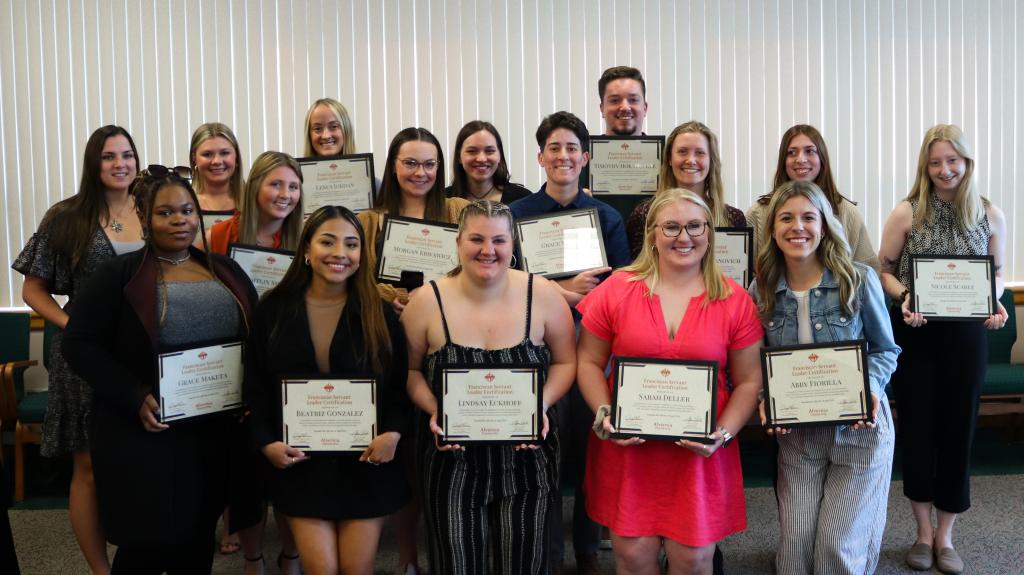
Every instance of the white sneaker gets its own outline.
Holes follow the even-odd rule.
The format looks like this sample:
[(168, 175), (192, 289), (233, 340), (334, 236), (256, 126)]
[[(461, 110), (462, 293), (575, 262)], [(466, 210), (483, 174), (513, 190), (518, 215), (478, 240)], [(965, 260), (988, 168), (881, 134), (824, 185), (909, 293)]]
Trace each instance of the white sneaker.
[(420, 575), (420, 573), (417, 566), (413, 564), (405, 564), (404, 566), (400, 565), (397, 571), (397, 575)]

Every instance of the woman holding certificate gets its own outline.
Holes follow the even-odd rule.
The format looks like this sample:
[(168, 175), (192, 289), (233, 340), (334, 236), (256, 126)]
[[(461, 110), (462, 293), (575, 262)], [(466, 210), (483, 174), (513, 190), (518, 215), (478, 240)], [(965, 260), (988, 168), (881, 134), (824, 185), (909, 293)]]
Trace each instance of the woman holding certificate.
[[(72, 529), (91, 571), (95, 573), (109, 572), (106, 544), (97, 513), (96, 492), (89, 449), (92, 390), (67, 364), (62, 353), (63, 332), (85, 283), (102, 264), (118, 255), (136, 250), (142, 246), (140, 221), (135, 213), (135, 202), (128, 189), (137, 172), (138, 154), (131, 136), (121, 127), (108, 125), (94, 131), (86, 144), (81, 181), (77, 195), (56, 204), (48, 210), (40, 225), (11, 267), (25, 275), (23, 294), (24, 302), (49, 322), (61, 328), (53, 337), (50, 354), (48, 403), (43, 427), (42, 456), (53, 457), (70, 451), (74, 457), (69, 504)], [(70, 296), (63, 310), (52, 294)]]
[(295, 251), (302, 227), (302, 173), (296, 160), (286, 153), (267, 151), (258, 156), (251, 167), (241, 200), (242, 209), (229, 219), (216, 224), (207, 231), (209, 250), (226, 256), (229, 244), (234, 243)]
[[(131, 188), (146, 244), (144, 249), (115, 259), (102, 266), (85, 287), (66, 331), (64, 354), (70, 366), (90, 384), (95, 395), (91, 447), (101, 522), (109, 541), (118, 545), (112, 573), (191, 573), (210, 572), (217, 519), (226, 503), (229, 451), (242, 448), (232, 443), (232, 414), (218, 410), (201, 418), (164, 423), (177, 414), (163, 410), (165, 397), (185, 398), (197, 393), (184, 409), (191, 409), (201, 397), (218, 406), (241, 390), (234, 386), (222, 387), (212, 382), (238, 382), (232, 375), (241, 371), (241, 361), (223, 360), (208, 366), (200, 361), (246, 339), (255, 293), (246, 276), (233, 261), (192, 248), (199, 225), (198, 201), (188, 182), (164, 166), (151, 166), (136, 179)], [(185, 357), (194, 358), (193, 368), (167, 368)]]
[[(916, 541), (905, 559), (913, 569), (928, 570), (934, 562), (944, 573), (961, 573), (964, 563), (953, 547), (952, 532), (956, 516), (970, 508), (969, 463), (981, 388), (985, 377), (988, 352), (984, 329), (1002, 329), (1008, 314), (998, 300), (1004, 288), (1002, 273), (1007, 227), (1003, 212), (977, 192), (973, 177), (975, 163), (963, 131), (955, 125), (938, 125), (928, 129), (920, 150), (915, 184), (906, 199), (898, 204), (884, 225), (880, 253), (883, 287), (894, 303), (890, 313), (896, 340), (904, 350), (892, 379), (897, 402), (905, 497), (910, 498), (917, 527)], [(976, 321), (929, 321), (911, 305), (912, 257), (916, 255), (993, 257), (996, 312)], [(931, 523), (933, 508), (937, 524)], [(992, 285), (981, 288), (988, 293)]]
[[(430, 547), (431, 573), (484, 574), (492, 564), (496, 573), (547, 573), (547, 515), (556, 488), (557, 434), (548, 427), (549, 416), (541, 414), (536, 444), (524, 445), (511, 435), (491, 436), (501, 444), (458, 445), (447, 442), (441, 421), (453, 423), (464, 401), (448, 401), (456, 385), (441, 384), (451, 369), (484, 374), (473, 380), (483, 394), (497, 375), (516, 371), (535, 374), (542, 385), (518, 380), (508, 385), (508, 393), (528, 391), (529, 399), (517, 399), (535, 422), (541, 409), (554, 404), (571, 386), (574, 374), (573, 325), (569, 309), (557, 288), (548, 280), (509, 268), (513, 257), (514, 231), (511, 211), (501, 203), (480, 200), (469, 205), (461, 214), (457, 242), (460, 266), (413, 296), (402, 319), (409, 345), (408, 392), (423, 414), (417, 433), (417, 454)], [(483, 419), (507, 430), (506, 419), (484, 415)], [(471, 426), (466, 433), (478, 437), (479, 426)], [(480, 402), (487, 403), (487, 395), (476, 395)], [(445, 419), (438, 417), (439, 408), (445, 409)]]
[[(766, 345), (773, 347), (866, 339), (867, 369), (872, 402), (871, 420), (861, 420), (849, 425), (828, 425), (795, 429), (771, 428), (779, 443), (777, 492), (782, 536), (775, 561), (778, 574), (845, 573), (872, 573), (877, 563), (885, 523), (894, 441), (893, 423), (884, 389), (896, 365), (900, 348), (894, 343), (877, 274), (868, 265), (853, 262), (843, 229), (823, 192), (811, 182), (790, 181), (775, 190), (768, 205), (757, 261), (757, 277), (749, 290), (758, 303), (758, 309), (766, 329)], [(765, 423), (765, 401), (761, 403), (761, 419)]]
[[(726, 203), (717, 136), (705, 125), (698, 121), (690, 121), (676, 127), (666, 139), (659, 180), (659, 191), (675, 188), (687, 189), (701, 196), (712, 211), (714, 227), (747, 227), (747, 222), (742, 211)], [(626, 225), (631, 256), (634, 260), (641, 251), (646, 230), (645, 223), (653, 198), (639, 203), (628, 219)]]
[[(372, 573), (384, 517), (400, 509), (410, 498), (403, 467), (392, 462), (399, 440), (406, 434), (412, 410), (404, 389), (407, 372), (406, 344), (395, 314), (377, 293), (371, 267), (366, 265), (366, 254), (370, 249), (356, 216), (345, 207), (327, 205), (313, 213), (304, 226), (297, 253), (283, 280), (263, 298), (258, 307), (247, 353), (246, 396), (252, 408), (254, 441), (271, 465), (270, 490), (275, 509), (285, 515), (296, 541), (306, 573)], [(302, 384), (332, 391), (354, 377), (376, 380), (377, 396), (348, 409), (370, 409), (379, 406), (373, 428), (378, 431), (365, 448), (311, 454), (287, 443), (282, 431), (283, 410), (282, 387), (289, 377), (300, 377)], [(329, 451), (324, 445), (341, 445), (347, 439), (330, 436), (312, 450)], [(302, 397), (300, 387), (288, 387), (290, 402)], [(304, 431), (293, 421), (288, 432), (301, 438)]]
[[(442, 149), (436, 137), (426, 129), (409, 127), (399, 132), (390, 144), (384, 170), (382, 185), (374, 208), (360, 213), (359, 219), (363, 226), (369, 247), (365, 264), (373, 272), (377, 266), (377, 246), (383, 243), (384, 237), (381, 232), (385, 216), (399, 216), (407, 218), (452, 224), (458, 221), (459, 214), (468, 202), (461, 198), (446, 198), (444, 188), (444, 161)], [(396, 286), (380, 282), (377, 287), (383, 299), (391, 303), (400, 314), (408, 301), (410, 288), (414, 289), (419, 286)]]
[(243, 181), (240, 167), (242, 159), (237, 139), (229, 127), (219, 122), (201, 124), (192, 135), (189, 153), (189, 159), (192, 170), (192, 182), (200, 204), (200, 214), (203, 219), (205, 229), (211, 229), (213, 225), (234, 215), (242, 197)]
[[(612, 397), (612, 379), (604, 377), (610, 356), (670, 360), (717, 362), (715, 414), (718, 424), (703, 443), (686, 440), (673, 441), (589, 438), (585, 484), (588, 516), (611, 529), (618, 573), (656, 573), (659, 551), (663, 546), (674, 571), (710, 573), (716, 541), (746, 528), (739, 450), (729, 442), (745, 423), (755, 407), (761, 381), (758, 351), (763, 333), (752, 299), (741, 287), (720, 272), (713, 256), (715, 235), (710, 208), (700, 196), (685, 189), (669, 189), (657, 195), (648, 213), (643, 248), (637, 260), (598, 286), (576, 306), (583, 316), (578, 352), (577, 381), (588, 404), (598, 414), (594, 429), (603, 436), (615, 431), (608, 416)], [(734, 389), (726, 387), (726, 372)]]
[[(774, 179), (773, 191), (788, 181), (813, 182), (824, 192), (845, 231), (854, 260), (878, 269), (878, 260), (863, 220), (855, 204), (840, 194), (834, 180), (827, 148), (820, 132), (812, 126), (803, 124), (793, 126), (785, 132), (781, 140)], [(767, 194), (758, 199), (746, 213), (747, 223), (753, 227), (755, 248), (767, 220), (767, 207), (772, 194)]]
[(510, 176), (500, 135), (495, 127), (490, 122), (475, 120), (464, 125), (458, 134), (455, 142), (453, 158), (453, 175), (452, 184), (446, 190), (446, 196), (463, 198), (469, 201), (485, 199), (506, 204), (529, 196), (532, 192), (522, 186), (510, 182)]

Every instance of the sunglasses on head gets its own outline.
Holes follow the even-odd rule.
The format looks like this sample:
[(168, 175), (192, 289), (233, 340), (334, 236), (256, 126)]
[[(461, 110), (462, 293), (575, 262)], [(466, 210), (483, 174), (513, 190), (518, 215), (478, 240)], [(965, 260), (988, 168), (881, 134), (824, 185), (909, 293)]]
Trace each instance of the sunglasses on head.
[(160, 178), (172, 175), (190, 182), (192, 178), (192, 169), (186, 166), (179, 166), (169, 167), (157, 164), (151, 164), (138, 175), (145, 177), (151, 177)]

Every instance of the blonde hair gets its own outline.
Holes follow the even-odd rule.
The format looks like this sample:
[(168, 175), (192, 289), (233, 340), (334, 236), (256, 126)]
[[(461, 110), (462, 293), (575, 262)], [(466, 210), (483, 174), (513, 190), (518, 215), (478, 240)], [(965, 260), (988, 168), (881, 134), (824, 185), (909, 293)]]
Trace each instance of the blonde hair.
[(973, 178), (974, 160), (965, 136), (959, 126), (947, 124), (940, 124), (930, 128), (926, 133), (920, 150), (916, 180), (906, 200), (910, 202), (917, 199), (918, 203), (913, 220), (913, 226), (919, 229), (932, 220), (931, 208), (928, 199), (934, 191), (931, 179), (928, 173), (928, 165), (931, 147), (935, 142), (944, 141), (950, 143), (954, 149), (965, 160), (965, 171), (955, 195), (953, 205), (960, 228), (965, 231), (975, 227), (983, 217), (989, 201), (978, 193)]
[(202, 177), (199, 177), (195, 158), (197, 149), (202, 143), (212, 138), (221, 137), (229, 141), (236, 153), (235, 167), (229, 184), (230, 194), (236, 206), (240, 205), (244, 183), (241, 176), (242, 157), (237, 139), (229, 127), (219, 122), (211, 122), (200, 125), (195, 131), (192, 136), (189, 153), (189, 160), (193, 173), (193, 188), (198, 196), (204, 193)]
[[(470, 203), (463, 208), (459, 215), (458, 222), (458, 232), (457, 237), (461, 237), (465, 231), (469, 219), (473, 217), (499, 218), (506, 220), (510, 231), (510, 239), (514, 244), (516, 236), (514, 221), (514, 217), (509, 207), (502, 203), (489, 200), (477, 200)], [(452, 277), (457, 276), (462, 270), (461, 261), (457, 266), (447, 273), (447, 276)]]
[(706, 125), (698, 121), (690, 121), (677, 126), (667, 137), (665, 146), (663, 150), (658, 193), (669, 189), (681, 187), (676, 179), (671, 165), (672, 149), (675, 139), (682, 134), (691, 133), (696, 133), (704, 136), (708, 143), (709, 164), (707, 176), (704, 181), (704, 198), (711, 214), (710, 221), (713, 226), (722, 227), (730, 226), (726, 209), (725, 195), (723, 181), (721, 173), (721, 162), (717, 137)]
[(339, 101), (329, 98), (322, 98), (315, 101), (309, 109), (306, 116), (305, 123), (305, 141), (304, 156), (309, 157), (317, 155), (312, 145), (311, 121), (311, 117), (313, 113), (318, 106), (323, 105), (332, 111), (339, 121), (344, 135), (344, 143), (342, 147), (342, 155), (351, 155), (356, 153), (355, 137), (353, 125), (349, 114), (347, 110)]
[(761, 235), (755, 242), (759, 247), (755, 263), (759, 313), (763, 321), (768, 321), (773, 314), (776, 302), (775, 298), (778, 282), (785, 272), (786, 266), (784, 257), (774, 238), (775, 214), (791, 197), (800, 196), (806, 197), (822, 215), (822, 237), (816, 253), (823, 266), (832, 272), (838, 284), (842, 309), (848, 315), (853, 316), (859, 308), (857, 293), (863, 279), (860, 272), (854, 265), (844, 228), (836, 216), (825, 192), (814, 183), (794, 180), (784, 183), (771, 194)]
[[(732, 290), (718, 266), (715, 257), (715, 235), (714, 226), (711, 222), (711, 212), (707, 203), (698, 195), (688, 190), (680, 188), (671, 188), (660, 192), (652, 201), (646, 219), (643, 245), (639, 255), (634, 263), (621, 269), (636, 274), (629, 281), (644, 281), (650, 278), (650, 289), (647, 297), (653, 297), (654, 291), (660, 280), (658, 253), (655, 247), (655, 228), (659, 212), (667, 205), (680, 201), (688, 201), (700, 207), (708, 221), (705, 232), (708, 240), (707, 250), (701, 261), (701, 270), (705, 286), (706, 296), (702, 305), (706, 306), (711, 302), (725, 299), (731, 295)], [(687, 233), (684, 229), (680, 233)]]
[(264, 180), (271, 171), (282, 166), (292, 169), (300, 180), (300, 192), (299, 201), (290, 214), (284, 218), (281, 228), (281, 249), (296, 250), (298, 246), (303, 224), (304, 198), (301, 188), (303, 177), (300, 167), (293, 157), (282, 152), (268, 151), (259, 155), (252, 165), (240, 208), (238, 227), (239, 236), (238, 241), (243, 244), (256, 245), (259, 219), (259, 209), (258, 196)]

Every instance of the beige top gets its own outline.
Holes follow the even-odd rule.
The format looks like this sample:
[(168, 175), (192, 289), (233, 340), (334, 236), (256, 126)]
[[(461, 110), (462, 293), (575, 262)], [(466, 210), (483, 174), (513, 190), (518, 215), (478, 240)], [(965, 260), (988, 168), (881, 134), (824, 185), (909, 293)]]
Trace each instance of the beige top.
[(330, 372), (330, 347), (345, 304), (345, 300), (337, 303), (316, 304), (306, 300), (306, 311), (310, 330), (310, 334), (314, 348), (316, 362), (319, 372), (325, 374)]
[[(853, 260), (872, 267), (875, 271), (879, 273), (879, 261), (876, 252), (873, 247), (864, 222), (856, 206), (844, 198), (840, 204), (837, 216), (844, 229), (847, 240), (849, 242)], [(746, 213), (747, 223), (753, 228), (754, 238), (755, 259), (764, 224), (767, 213), (768, 205), (755, 201), (753, 205)]]
[[(364, 229), (366, 246), (363, 251), (363, 260), (360, 266), (368, 266), (376, 274), (377, 260), (376, 248), (378, 232), (382, 229), (384, 212), (376, 209), (360, 212), (357, 216)], [(389, 284), (378, 283), (377, 287), (382, 299), (388, 302), (398, 298), (401, 303), (408, 303), (408, 293), (406, 289), (393, 286)], [(443, 223), (457, 224), (461, 210), (470, 203), (462, 198), (446, 198), (446, 217)]]

